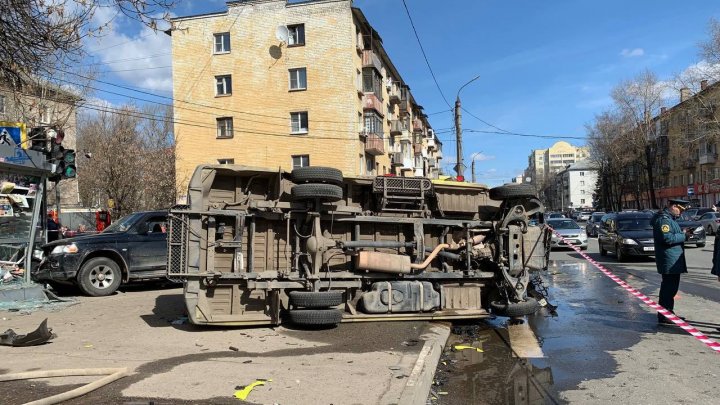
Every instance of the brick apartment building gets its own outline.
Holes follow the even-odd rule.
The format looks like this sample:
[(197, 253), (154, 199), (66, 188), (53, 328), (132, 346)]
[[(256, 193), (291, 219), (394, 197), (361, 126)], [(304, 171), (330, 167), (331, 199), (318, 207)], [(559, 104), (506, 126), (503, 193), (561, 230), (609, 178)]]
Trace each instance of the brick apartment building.
[(290, 170), (294, 167), (312, 165), (331, 166), (341, 169), (346, 176), (394, 174), (400, 176), (420, 176), (437, 178), (442, 146), (412, 94), (383, 48), (382, 39), (351, 0), (320, 0), (297, 2), (282, 0), (258, 0), (254, 1), (229, 1), (225, 12), (173, 18), (171, 28), (175, 130), (177, 145), (177, 182), (182, 188), (198, 163), (229, 163)]

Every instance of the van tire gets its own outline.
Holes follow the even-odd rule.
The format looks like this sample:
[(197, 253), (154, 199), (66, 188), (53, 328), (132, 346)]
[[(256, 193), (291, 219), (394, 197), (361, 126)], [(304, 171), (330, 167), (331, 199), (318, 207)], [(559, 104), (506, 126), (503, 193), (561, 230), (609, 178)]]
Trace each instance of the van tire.
[(513, 198), (535, 198), (536, 194), (535, 187), (529, 184), (508, 184), (490, 189), (489, 194), (490, 199), (495, 200), (503, 200)]
[(343, 315), (342, 311), (335, 309), (297, 309), (289, 311), (289, 317), (292, 323), (303, 326), (331, 326), (336, 325), (341, 322)]
[(326, 291), (322, 292), (300, 291), (291, 291), (289, 294), (290, 303), (296, 306), (306, 308), (325, 308), (339, 306), (343, 301), (343, 295), (342, 291)]
[(308, 183), (304, 184), (298, 184), (292, 187), (291, 193), (294, 200), (309, 200), (318, 199), (332, 202), (341, 200), (343, 197), (343, 191), (340, 186), (329, 184), (319, 184)]
[(539, 307), (539, 303), (535, 298), (527, 297), (525, 301), (517, 302), (509, 302), (497, 300), (490, 302), (490, 308), (492, 309), (492, 313), (498, 316), (511, 317), (516, 317), (530, 315), (534, 314)]
[(339, 186), (343, 185), (343, 176), (342, 171), (334, 168), (317, 166), (308, 166), (310, 167), (305, 167), (293, 169), (291, 173), (292, 181), (297, 184), (308, 183), (322, 183), (331, 184)]

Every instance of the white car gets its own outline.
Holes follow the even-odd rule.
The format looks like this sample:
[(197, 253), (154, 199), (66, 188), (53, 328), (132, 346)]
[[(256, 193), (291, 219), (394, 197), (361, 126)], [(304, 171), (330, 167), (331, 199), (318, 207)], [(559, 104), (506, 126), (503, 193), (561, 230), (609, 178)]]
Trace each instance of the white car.
[(588, 221), (590, 218), (592, 214), (591, 212), (582, 212), (578, 214), (578, 216), (577, 220), (580, 221)]

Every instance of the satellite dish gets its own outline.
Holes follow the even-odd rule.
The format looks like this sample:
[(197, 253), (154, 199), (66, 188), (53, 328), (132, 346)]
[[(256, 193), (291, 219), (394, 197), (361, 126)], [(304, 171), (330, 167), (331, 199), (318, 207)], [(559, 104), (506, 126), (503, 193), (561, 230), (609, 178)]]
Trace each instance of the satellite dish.
[(286, 26), (282, 25), (281, 25), (276, 28), (276, 30), (275, 35), (278, 40), (284, 43), (287, 43), (289, 36), (289, 31)]

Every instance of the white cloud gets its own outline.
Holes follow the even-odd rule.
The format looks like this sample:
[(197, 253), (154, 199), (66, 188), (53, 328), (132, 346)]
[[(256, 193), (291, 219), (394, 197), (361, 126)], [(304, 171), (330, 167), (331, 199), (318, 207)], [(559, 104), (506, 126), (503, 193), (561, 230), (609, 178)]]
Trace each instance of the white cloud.
[(645, 53), (644, 49), (640, 48), (628, 49), (630, 48), (624, 48), (620, 53), (620, 55), (627, 58), (634, 57), (639, 57), (644, 55)]
[(471, 160), (474, 156), (474, 161), (486, 161), (495, 159), (495, 155), (488, 155), (482, 152), (478, 152), (480, 153), (475, 153), (471, 155)]
[(171, 61), (171, 38), (160, 29), (156, 31), (144, 26), (138, 31), (134, 33), (127, 33), (132, 27), (136, 27), (138, 23), (123, 16), (104, 12), (95, 15), (95, 23), (113, 21), (103, 31), (101, 36), (87, 44), (91, 54), (95, 56), (93, 68), (102, 76), (113, 72), (130, 86), (140, 87), (153, 91), (172, 92)]

